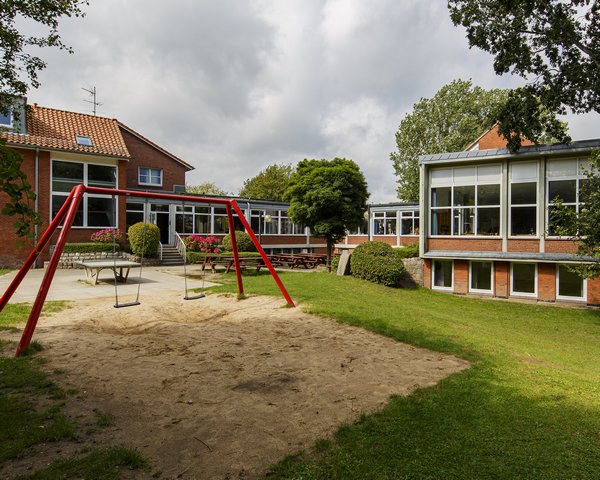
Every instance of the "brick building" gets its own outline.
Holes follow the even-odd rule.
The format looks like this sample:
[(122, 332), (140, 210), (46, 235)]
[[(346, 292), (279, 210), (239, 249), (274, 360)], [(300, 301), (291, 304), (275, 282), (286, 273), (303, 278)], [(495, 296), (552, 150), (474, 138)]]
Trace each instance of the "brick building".
[(551, 219), (553, 201), (558, 195), (569, 208), (579, 210), (579, 191), (589, 165), (589, 158), (593, 149), (600, 147), (600, 140), (577, 141), (571, 144), (525, 145), (514, 155), (502, 146), (506, 143), (493, 128), (477, 140), (466, 151), (420, 157), (421, 186), (420, 197), (420, 249), (424, 264), (425, 287), (462, 294), (473, 294), (509, 298), (527, 298), (548, 302), (574, 302), (591, 305), (600, 305), (600, 279), (583, 279), (571, 271), (567, 266), (586, 260), (576, 255), (577, 245), (553, 231)]

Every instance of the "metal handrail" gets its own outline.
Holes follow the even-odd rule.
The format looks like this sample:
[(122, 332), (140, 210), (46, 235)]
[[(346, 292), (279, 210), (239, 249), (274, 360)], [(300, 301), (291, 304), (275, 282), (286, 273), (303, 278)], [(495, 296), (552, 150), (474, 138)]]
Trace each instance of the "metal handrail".
[(175, 232), (176, 238), (177, 239), (176, 243), (176, 247), (179, 253), (182, 257), (184, 260), (184, 262), (187, 262), (187, 248), (184, 242), (182, 237), (180, 236), (178, 232)]
[(159, 243), (159, 260), (162, 261), (163, 257), (163, 245), (160, 241)]

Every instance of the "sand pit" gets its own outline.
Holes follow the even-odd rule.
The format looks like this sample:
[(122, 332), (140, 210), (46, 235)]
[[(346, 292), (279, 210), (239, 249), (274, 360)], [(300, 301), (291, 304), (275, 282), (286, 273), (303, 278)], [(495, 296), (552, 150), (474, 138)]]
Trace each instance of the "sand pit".
[(162, 471), (162, 478), (254, 478), (267, 472), (269, 466), (286, 455), (312, 446), (316, 439), (331, 436), (341, 424), (353, 422), (363, 413), (370, 413), (382, 407), (392, 394), (405, 395), (420, 387), (431, 385), (450, 374), (466, 368), (469, 363), (457, 358), (409, 346), (363, 330), (306, 314), (299, 309), (284, 308), (283, 300), (266, 297), (252, 297), (239, 302), (233, 297), (210, 295), (205, 299), (187, 302), (176, 296), (145, 297), (141, 306), (115, 310), (106, 299), (78, 303), (72, 308), (40, 321), (35, 338), (44, 344), (48, 370), (60, 369), (66, 372), (57, 381), (81, 391), (78, 399), (72, 398), (67, 408), (74, 414), (96, 408), (114, 415), (115, 425), (105, 433), (107, 442), (138, 448), (150, 461), (154, 469)]

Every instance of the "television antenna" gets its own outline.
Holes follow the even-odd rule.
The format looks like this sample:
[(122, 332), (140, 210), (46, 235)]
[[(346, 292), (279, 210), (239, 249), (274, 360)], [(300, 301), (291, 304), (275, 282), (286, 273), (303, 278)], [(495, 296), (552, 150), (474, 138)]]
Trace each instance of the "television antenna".
[(83, 88), (81, 89), (85, 91), (89, 93), (92, 98), (92, 100), (83, 100), (84, 102), (91, 103), (93, 106), (93, 114), (95, 117), (96, 113), (96, 107), (101, 105), (103, 104), (97, 101), (96, 91), (96, 87), (95, 86), (90, 89), (81, 87)]

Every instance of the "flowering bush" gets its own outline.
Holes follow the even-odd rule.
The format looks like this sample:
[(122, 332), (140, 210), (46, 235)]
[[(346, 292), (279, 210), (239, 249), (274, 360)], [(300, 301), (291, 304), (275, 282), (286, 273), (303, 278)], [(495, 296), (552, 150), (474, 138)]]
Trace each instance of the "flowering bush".
[(114, 243), (112, 242), (120, 243), (124, 241), (124, 236), (120, 229), (116, 228), (107, 228), (93, 233), (90, 238), (92, 242), (109, 243)]
[(196, 252), (213, 253), (219, 253), (223, 250), (220, 247), (220, 241), (219, 237), (211, 236), (204, 237), (194, 234), (183, 239), (188, 251)]

